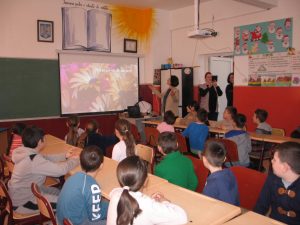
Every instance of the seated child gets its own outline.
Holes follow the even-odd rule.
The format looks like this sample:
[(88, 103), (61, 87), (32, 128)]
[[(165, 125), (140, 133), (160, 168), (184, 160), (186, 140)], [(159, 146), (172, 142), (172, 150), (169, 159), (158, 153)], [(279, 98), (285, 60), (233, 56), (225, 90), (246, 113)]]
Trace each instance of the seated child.
[(104, 156), (106, 152), (106, 148), (117, 143), (118, 141), (117, 137), (115, 135), (105, 136), (107, 135), (102, 135), (99, 131), (99, 126), (97, 121), (95, 120), (93, 120), (89, 121), (86, 127), (86, 130), (79, 138), (77, 146), (83, 148), (86, 146), (96, 145), (97, 146), (100, 148), (103, 154)]
[(9, 156), (11, 157), (13, 151), (17, 148), (21, 146), (22, 146), (22, 138), (21, 136), (23, 131), (26, 127), (27, 126), (23, 123), (17, 123), (12, 126), (12, 133), (10, 142), (9, 146), (10, 145), (8, 149), (9, 149)]
[(65, 137), (66, 143), (71, 145), (76, 146), (78, 141), (78, 139), (83, 132), (84, 134), (84, 130), (80, 128), (79, 127), (80, 123), (79, 118), (75, 115), (73, 115), (69, 117), (66, 124), (69, 130), (66, 136)]
[(225, 134), (225, 138), (233, 141), (237, 144), (239, 160), (238, 162), (231, 162), (235, 165), (238, 165), (247, 167), (250, 165), (249, 152), (251, 152), (251, 148), (252, 149), (250, 136), (248, 134), (244, 129), (246, 122), (246, 116), (242, 114), (237, 114), (234, 118), (234, 129), (226, 133)]
[(84, 148), (80, 155), (80, 164), (83, 172), (78, 172), (67, 179), (60, 193), (57, 204), (57, 209), (56, 214), (59, 225), (63, 225), (63, 219), (67, 218), (75, 225), (106, 224), (106, 221), (105, 221), (107, 213), (108, 203), (101, 200), (101, 190), (95, 179), (99, 168), (103, 167), (103, 155), (100, 149), (96, 146), (89, 146)]
[(215, 123), (215, 126), (222, 129), (227, 130), (232, 130), (234, 127), (234, 122), (233, 118), (235, 117), (237, 113), (237, 109), (236, 108), (231, 106), (227, 106), (224, 111), (223, 116), (223, 118), (224, 120), (219, 121)]
[(182, 208), (172, 203), (165, 198), (162, 193), (155, 193), (150, 197), (141, 192), (147, 179), (147, 164), (137, 156), (130, 156), (120, 162), (117, 168), (117, 178), (122, 188), (116, 188), (110, 192), (110, 200), (107, 218), (107, 225), (126, 224), (141, 224), (145, 225), (164, 224), (170, 224), (174, 225), (185, 224), (188, 222), (186, 213)]
[(220, 143), (212, 141), (208, 141), (206, 144), (205, 149), (203, 153), (203, 162), (205, 167), (212, 173), (208, 176), (205, 187), (204, 186), (203, 194), (216, 199), (235, 205), (239, 206), (239, 196), (237, 182), (235, 177), (232, 172), (228, 169), (222, 169), (222, 166), (226, 158), (226, 151), (224, 145)]
[(208, 126), (204, 123), (207, 121), (207, 111), (204, 109), (200, 109), (197, 113), (197, 122), (193, 122), (183, 131), (182, 135), (189, 138), (189, 142), (191, 150), (191, 152), (200, 156), (202, 155), (200, 154), (204, 149), (204, 145), (206, 140), (208, 136), (209, 130)]
[(293, 138), (297, 138), (300, 139), (300, 127), (298, 127), (298, 128), (294, 130), (291, 134), (292, 139)]
[(175, 126), (173, 126), (176, 120), (176, 118), (173, 112), (169, 110), (170, 111), (166, 111), (164, 115), (164, 121), (157, 126), (157, 129), (160, 133), (169, 131), (170, 132), (175, 132), (174, 127)]
[(158, 150), (164, 157), (163, 159), (155, 168), (154, 174), (167, 180), (171, 183), (175, 184), (182, 187), (192, 190), (196, 190), (198, 184), (198, 180), (196, 175), (194, 169), (192, 161), (183, 155), (178, 151), (178, 146), (177, 137), (174, 132), (164, 132), (159, 135), (158, 142)]
[[(12, 155), (12, 160), (14, 163), (14, 167), (11, 179), (8, 184), (9, 193), (11, 197), (14, 210), (18, 213), (29, 214), (36, 213), (39, 211), (37, 206), (36, 199), (31, 190), (31, 184), (36, 183), (39, 187), (42, 193), (49, 201), (54, 209), (59, 193), (59, 189), (52, 187), (47, 187), (43, 185), (46, 179), (46, 176), (58, 177), (64, 175), (79, 164), (78, 156), (75, 153), (69, 152), (58, 155), (43, 155), (39, 154), (40, 150), (44, 147), (44, 133), (41, 129), (34, 127), (27, 127), (22, 134), (22, 140), (23, 146), (15, 149)], [(67, 159), (67, 161), (63, 161)]]
[(135, 155), (135, 141), (133, 135), (130, 130), (130, 124), (127, 120), (123, 119), (119, 119), (115, 124), (115, 133), (117, 137), (120, 141), (114, 146), (112, 153), (112, 159), (117, 161), (119, 162), (123, 160), (125, 158), (129, 156)]
[(265, 122), (268, 116), (268, 112), (266, 110), (260, 109), (256, 109), (253, 116), (253, 121), (256, 125), (257, 123), (257, 127), (255, 131), (255, 132), (261, 134), (271, 134), (272, 132), (272, 128), (269, 124)]
[(199, 109), (199, 103), (196, 101), (192, 101), (186, 108), (188, 113), (185, 117), (180, 120), (180, 123), (184, 125), (188, 125), (193, 122), (197, 122), (197, 112)]
[(266, 215), (271, 207), (270, 217), (274, 219), (290, 225), (299, 225), (300, 219), (300, 144), (293, 142), (286, 142), (281, 144), (276, 147), (274, 156), (272, 163), (273, 173), (270, 173), (263, 187), (255, 207), (254, 211), (263, 215)]

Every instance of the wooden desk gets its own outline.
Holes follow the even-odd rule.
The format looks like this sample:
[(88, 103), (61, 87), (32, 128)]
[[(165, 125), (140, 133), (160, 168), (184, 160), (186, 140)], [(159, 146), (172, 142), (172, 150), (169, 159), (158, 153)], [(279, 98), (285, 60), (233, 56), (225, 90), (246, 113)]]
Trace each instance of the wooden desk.
[(6, 128), (0, 128), (0, 154), (3, 153), (5, 153), (5, 155), (8, 147), (8, 129)]
[[(105, 157), (104, 158), (103, 166), (102, 168), (97, 174), (95, 178), (96, 180), (99, 184), (101, 188), (102, 193), (105, 198), (109, 199), (109, 193), (115, 188), (120, 187), (117, 177), (116, 172), (118, 162), (109, 158)], [(147, 190), (151, 187), (154, 187), (168, 182), (168, 181), (159, 177), (155, 176), (151, 174), (148, 174), (148, 180), (145, 185), (144, 189)], [(77, 172), (81, 171), (80, 165), (70, 172), (71, 175)]]
[(265, 142), (273, 143), (278, 144), (289, 141), (300, 143), (300, 139), (293, 138), (285, 136), (272, 135), (264, 134), (258, 134), (254, 132), (249, 132), (249, 134), (252, 140), (260, 141)]
[(56, 137), (49, 134), (46, 134), (44, 137), (44, 139), (45, 143), (49, 145), (54, 144), (61, 143), (65, 143), (65, 141), (61, 139)]
[(214, 225), (221, 224), (233, 218), (241, 213), (241, 208), (210, 198), (200, 194), (180, 187), (169, 183), (165, 183), (157, 186), (154, 186), (143, 191), (145, 194), (150, 195), (158, 191), (164, 194), (164, 196), (172, 202), (180, 206), (185, 209), (188, 215), (189, 224), (200, 225)]
[(285, 224), (267, 217), (263, 216), (259, 214), (250, 211), (237, 217), (224, 224), (225, 225), (251, 225), (255, 224), (260, 225), (283, 225)]

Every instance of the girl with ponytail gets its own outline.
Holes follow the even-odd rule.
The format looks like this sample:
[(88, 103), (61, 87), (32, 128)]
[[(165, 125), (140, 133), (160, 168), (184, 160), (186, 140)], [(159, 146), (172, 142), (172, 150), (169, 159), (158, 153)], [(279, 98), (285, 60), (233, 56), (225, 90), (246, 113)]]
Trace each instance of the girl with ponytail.
[(120, 161), (129, 156), (135, 155), (135, 141), (133, 135), (130, 130), (130, 124), (127, 120), (123, 119), (119, 119), (115, 124), (115, 133), (117, 137), (118, 137), (120, 141), (114, 146), (112, 153), (112, 159), (113, 159), (120, 162)]
[(107, 220), (107, 225), (142, 225), (167, 224), (178, 225), (187, 223), (187, 215), (183, 209), (167, 200), (161, 193), (155, 193), (150, 197), (145, 195), (140, 191), (143, 187), (147, 178), (147, 166), (145, 162), (137, 156), (130, 156), (119, 162), (117, 169), (117, 177), (121, 188), (114, 189), (110, 194), (110, 201)]
[(72, 146), (77, 146), (77, 142), (79, 137), (84, 131), (83, 129), (79, 128), (80, 123), (79, 118), (75, 115), (71, 115), (68, 119), (66, 123), (67, 126), (69, 130), (65, 138), (67, 144), (74, 145)]

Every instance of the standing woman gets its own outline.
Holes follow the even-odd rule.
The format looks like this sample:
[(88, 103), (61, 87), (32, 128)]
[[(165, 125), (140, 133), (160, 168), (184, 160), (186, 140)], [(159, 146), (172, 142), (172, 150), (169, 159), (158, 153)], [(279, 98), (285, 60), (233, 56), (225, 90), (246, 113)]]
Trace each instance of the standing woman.
[(234, 77), (234, 73), (230, 73), (228, 76), (227, 80), (228, 84), (226, 87), (226, 91), (225, 89), (227, 101), (227, 106), (233, 106), (233, 89)]
[(218, 97), (222, 95), (223, 93), (219, 86), (217, 84), (217, 80), (212, 80), (212, 76), (211, 72), (206, 72), (205, 77), (205, 83), (199, 85), (200, 101), (200, 108), (204, 108), (208, 113), (208, 120), (212, 120), (217, 121), (218, 117)]
[(173, 112), (175, 116), (178, 116), (179, 95), (179, 91), (177, 88), (177, 87), (179, 83), (178, 77), (171, 75), (170, 79), (168, 79), (167, 83), (169, 87), (167, 91), (163, 93), (162, 93), (157, 90), (152, 86), (149, 86), (152, 91), (152, 93), (156, 95), (160, 98), (162, 99), (162, 114), (169, 110)]

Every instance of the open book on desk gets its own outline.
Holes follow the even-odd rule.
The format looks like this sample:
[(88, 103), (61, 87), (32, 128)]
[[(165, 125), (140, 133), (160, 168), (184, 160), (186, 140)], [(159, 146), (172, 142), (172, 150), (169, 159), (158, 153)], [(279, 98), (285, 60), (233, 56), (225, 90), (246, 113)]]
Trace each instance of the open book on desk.
[(63, 49), (84, 50), (100, 51), (111, 52), (111, 14), (106, 12), (95, 9), (86, 10), (86, 9), (75, 7), (62, 7), (63, 31)]

